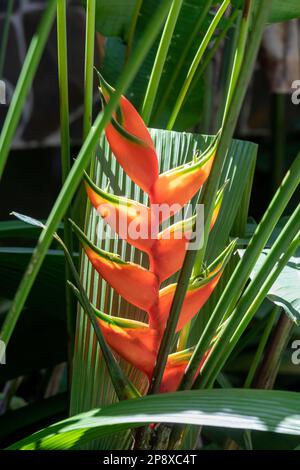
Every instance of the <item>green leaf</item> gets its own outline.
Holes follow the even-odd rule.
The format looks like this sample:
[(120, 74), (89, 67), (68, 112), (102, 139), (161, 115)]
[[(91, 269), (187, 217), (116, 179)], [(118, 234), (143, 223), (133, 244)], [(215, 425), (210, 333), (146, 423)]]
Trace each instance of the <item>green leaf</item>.
[(14, 444), (10, 449), (45, 449), (74, 449), (89, 441), (145, 424), (156, 422), (163, 423), (177, 423), (212, 426), (264, 431), (287, 434), (300, 435), (300, 398), (298, 393), (278, 391), (237, 389), (216, 389), (201, 391), (189, 391), (149, 396), (118, 403), (102, 409), (93, 410), (57, 423), (26, 438)]
[[(300, 324), (300, 247), (292, 258), (289, 261), (267, 294), (268, 299), (275, 304), (283, 308), (289, 317), (298, 325)], [(270, 250), (271, 249), (265, 249), (259, 257), (251, 274), (251, 280), (255, 276), (263, 264)], [(242, 256), (245, 250), (239, 250), (239, 254)]]

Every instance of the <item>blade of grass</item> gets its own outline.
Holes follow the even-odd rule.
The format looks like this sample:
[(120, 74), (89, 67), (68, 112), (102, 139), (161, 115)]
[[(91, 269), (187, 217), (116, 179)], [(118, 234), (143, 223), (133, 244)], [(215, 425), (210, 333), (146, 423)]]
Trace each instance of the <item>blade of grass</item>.
[(56, 0), (49, 0), (36, 33), (32, 38), (14, 93), (0, 136), (0, 181), (2, 176), (11, 145), (23, 108), (26, 97), (31, 86), (44, 48), (50, 31), (55, 17), (56, 7)]
[(7, 345), (13, 332), (15, 326), (44, 258), (51, 243), (52, 237), (65, 213), (80, 182), (84, 171), (90, 160), (91, 156), (99, 141), (99, 137), (108, 123), (114, 110), (116, 109), (121, 95), (131, 83), (160, 30), (170, 5), (170, 0), (163, 0), (157, 12), (152, 19), (142, 38), (128, 62), (118, 82), (116, 89), (108, 103), (103, 113), (99, 114), (95, 122), (82, 146), (77, 158), (62, 188), (47, 220), (46, 227), (42, 232), (27, 269), (23, 277), (9, 311), (5, 320), (1, 334), (1, 338)]
[(227, 8), (231, 0), (224, 0), (222, 4), (218, 10), (205, 35), (197, 51), (193, 61), (188, 72), (185, 80), (181, 89), (170, 118), (167, 127), (168, 130), (172, 129), (174, 125), (179, 112), (187, 92), (189, 88), (198, 66), (201, 60), (209, 42), (215, 30)]
[[(63, 0), (57, 0), (57, 42), (58, 64), (59, 97), (60, 107), (60, 124), (61, 154), (62, 182), (64, 184), (70, 171), (70, 145), (69, 122), (69, 107), (68, 84), (68, 67), (67, 44), (66, 17), (66, 2)], [(74, 302), (70, 290), (66, 285), (66, 315), (67, 323), (68, 345), (69, 367), (72, 362), (75, 333), (75, 329), (73, 313)], [(68, 210), (64, 219), (64, 239), (69, 253), (73, 254), (73, 244), (72, 231), (68, 219), (70, 215), (70, 210)], [(70, 279), (70, 268), (66, 261), (65, 273), (66, 271), (66, 280)]]
[(173, 0), (171, 8), (162, 34), (152, 70), (145, 95), (141, 113), (146, 125), (149, 123), (157, 92), (163, 69), (166, 59), (178, 17), (181, 9), (183, 0)]

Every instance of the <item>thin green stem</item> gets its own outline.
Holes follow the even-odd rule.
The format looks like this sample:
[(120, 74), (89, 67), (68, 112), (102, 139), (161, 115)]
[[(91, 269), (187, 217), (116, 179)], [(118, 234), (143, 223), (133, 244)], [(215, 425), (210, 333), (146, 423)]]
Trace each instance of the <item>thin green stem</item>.
[(11, 145), (23, 108), (26, 97), (31, 86), (35, 74), (45, 45), (55, 17), (56, 7), (56, 0), (49, 0), (36, 34), (32, 38), (30, 44), (12, 99), (0, 136), (0, 180), (4, 170)]
[(239, 10), (235, 10), (229, 18), (228, 18), (224, 27), (217, 36), (214, 42), (212, 47), (208, 51), (198, 69), (194, 79), (188, 92), (183, 103), (193, 91), (197, 85), (199, 79), (204, 73), (215, 54), (220, 44), (224, 39), (227, 33), (233, 25), (239, 15)]
[(143, 102), (141, 114), (146, 124), (149, 124), (150, 119), (156, 96), (163, 69), (167, 56), (173, 34), (176, 24), (181, 8), (183, 0), (173, 0), (171, 8), (162, 34), (149, 81), (145, 95), (144, 102)]
[(3, 78), (3, 72), (7, 47), (9, 33), (10, 21), (11, 16), (13, 8), (14, 0), (8, 0), (3, 29), (1, 40), (0, 59), (0, 78)]
[(96, 0), (87, 0), (86, 11), (86, 24), (85, 47), (84, 81), (84, 103), (83, 126), (83, 139), (87, 136), (90, 130), (92, 122), (93, 98), (93, 77), (94, 55), (95, 31), (95, 18)]
[(115, 91), (111, 97), (103, 113), (99, 114), (95, 122), (83, 144), (76, 160), (64, 184), (47, 220), (46, 227), (42, 232), (36, 247), (16, 293), (10, 309), (5, 320), (2, 331), (1, 338), (7, 345), (14, 330), (14, 328), (22, 310), (51, 242), (53, 234), (56, 230), (66, 211), (82, 178), (83, 173), (90, 160), (91, 156), (97, 145), (101, 134), (110, 120), (112, 114), (117, 107), (121, 96), (130, 85), (159, 32), (170, 6), (170, 0), (163, 0), (148, 26), (141, 41), (137, 46), (129, 60), (119, 80)]
[(168, 88), (164, 92), (161, 98), (159, 105), (156, 110), (153, 117), (153, 121), (155, 122), (165, 108), (167, 100), (171, 93), (174, 85), (178, 79), (181, 70), (186, 60), (191, 48), (196, 40), (197, 36), (200, 32), (204, 21), (211, 7), (213, 0), (208, 0), (203, 7), (201, 14), (198, 19), (194, 27), (194, 28), (185, 44), (184, 49), (182, 50), (174, 68), (172, 71), (172, 74), (168, 83)]
[(138, 19), (139, 14), (143, 1), (144, 0), (136, 0), (135, 6), (133, 12), (131, 22), (129, 29), (127, 40), (127, 45), (125, 55), (125, 63), (127, 63), (132, 51), (134, 36)]
[[(69, 122), (69, 105), (68, 82), (68, 59), (67, 55), (66, 4), (65, 0), (57, 0), (57, 41), (58, 63), (59, 96), (60, 110), (60, 125), (61, 147), (62, 184), (64, 184), (70, 171), (70, 145)], [(69, 366), (71, 366), (73, 354), (75, 333), (74, 316), (74, 306), (73, 297), (69, 289), (66, 284), (66, 311), (68, 339), (69, 361)], [(72, 257), (73, 251), (73, 242), (72, 231), (68, 219), (71, 213), (69, 209), (64, 219), (64, 239), (67, 247)], [(70, 268), (67, 261), (65, 266), (66, 280), (70, 279)]]
[(181, 108), (181, 107), (197, 69), (199, 64), (213, 34), (228, 6), (231, 0), (224, 0), (222, 4), (218, 10), (205, 35), (197, 51), (193, 61), (187, 74), (186, 78), (180, 91), (173, 110), (171, 116), (167, 125), (167, 129), (172, 129), (174, 125)]
[(236, 85), (245, 53), (246, 45), (248, 37), (250, 23), (253, 5), (253, 0), (245, 0), (242, 17), (241, 20), (240, 31), (237, 44), (237, 48), (235, 54), (231, 77), (229, 85), (223, 118), (223, 124), (224, 124), (228, 111)]
[(255, 354), (253, 359), (248, 373), (244, 384), (244, 388), (250, 388), (254, 377), (259, 365), (268, 340), (270, 335), (276, 318), (278, 313), (278, 307), (275, 307), (270, 314), (265, 328), (259, 342), (258, 347)]

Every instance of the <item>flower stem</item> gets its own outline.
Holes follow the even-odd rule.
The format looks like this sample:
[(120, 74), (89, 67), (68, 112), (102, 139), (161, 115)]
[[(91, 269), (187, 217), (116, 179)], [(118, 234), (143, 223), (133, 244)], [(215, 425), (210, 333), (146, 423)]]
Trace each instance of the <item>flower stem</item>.
[[(66, 2), (63, 0), (57, 0), (57, 42), (58, 64), (59, 97), (60, 109), (60, 122), (61, 154), (62, 184), (64, 184), (67, 178), (71, 168), (70, 161), (70, 145), (69, 122), (69, 105), (68, 82), (68, 68), (66, 18)], [(65, 289), (66, 299), (66, 315), (67, 323), (69, 367), (72, 363), (74, 344), (75, 331), (74, 318), (74, 304), (73, 297), (66, 283)], [(68, 219), (70, 215), (70, 207), (64, 218), (64, 238), (68, 250), (73, 256), (73, 240), (72, 231)], [(66, 282), (70, 277), (70, 267), (66, 261), (65, 266)]]

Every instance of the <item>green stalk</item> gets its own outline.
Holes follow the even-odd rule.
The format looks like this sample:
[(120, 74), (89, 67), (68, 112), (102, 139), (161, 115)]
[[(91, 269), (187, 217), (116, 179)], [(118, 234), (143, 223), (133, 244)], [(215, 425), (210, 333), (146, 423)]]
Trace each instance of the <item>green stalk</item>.
[(96, 0), (87, 0), (86, 11), (86, 24), (85, 47), (84, 81), (84, 103), (83, 126), (83, 138), (86, 138), (90, 130), (92, 122), (93, 96), (93, 77), (94, 55), (95, 29), (95, 16)]
[(162, 34), (155, 59), (151, 74), (146, 91), (141, 113), (141, 114), (147, 126), (149, 123), (159, 84), (170, 45), (176, 24), (181, 8), (183, 0), (173, 0), (171, 8)]
[[(206, 211), (205, 218), (204, 241), (203, 245), (197, 254), (193, 273), (196, 277), (201, 271), (204, 258), (208, 241), (210, 223), (213, 212), (214, 202), (219, 183), (222, 165), (220, 159), (213, 167), (207, 186), (205, 188), (203, 198), (201, 202), (204, 206)], [(241, 71), (241, 66), (245, 57), (245, 50), (248, 33), (250, 18), (252, 12), (251, 5), (251, 0), (246, 0), (243, 12), (243, 16), (241, 22), (241, 28), (239, 33), (238, 44), (232, 71), (227, 100), (224, 113), (222, 127), (224, 127), (231, 102), (233, 94), (236, 91), (237, 81)], [(227, 149), (224, 148), (224, 156)], [(221, 148), (217, 151), (221, 153)]]
[(212, 385), (218, 373), (225, 363), (236, 344), (255, 314), (271, 287), (286, 264), (300, 243), (300, 205), (299, 205), (280, 234), (269, 253), (260, 269), (243, 294), (235, 309), (222, 332), (211, 353), (205, 363), (201, 372), (201, 376), (195, 381), (195, 387), (199, 386), (203, 388), (208, 385)]
[[(57, 41), (58, 63), (59, 96), (60, 112), (60, 126), (61, 150), (62, 185), (64, 184), (70, 171), (70, 145), (69, 122), (69, 107), (68, 84), (68, 68), (67, 45), (66, 16), (66, 4), (65, 0), (57, 0)], [(69, 366), (72, 362), (75, 333), (74, 316), (73, 318), (74, 310), (73, 309), (74, 305), (73, 298), (69, 288), (66, 286), (66, 313), (68, 338)], [(64, 218), (64, 239), (69, 253), (73, 254), (73, 242), (72, 231), (68, 219), (70, 215), (69, 209)], [(70, 277), (70, 267), (66, 261), (65, 266), (66, 282)]]
[(170, 6), (170, 0), (163, 0), (157, 12), (153, 17), (146, 30), (142, 39), (137, 46), (134, 52), (130, 58), (118, 82), (116, 90), (111, 97), (103, 113), (99, 114), (95, 122), (82, 146), (77, 158), (62, 188), (47, 220), (46, 227), (42, 232), (36, 247), (16, 293), (9, 312), (8, 313), (2, 329), (1, 339), (7, 344), (13, 332), (16, 323), (19, 317), (51, 242), (53, 234), (56, 230), (68, 207), (81, 180), (84, 171), (90, 160), (91, 156), (97, 145), (101, 134), (110, 120), (112, 114), (117, 107), (121, 96), (132, 82), (138, 70), (156, 38), (159, 32)]
[(259, 365), (268, 340), (272, 330), (276, 317), (278, 313), (279, 307), (275, 307), (272, 312), (268, 319), (267, 324), (260, 339), (259, 344), (257, 350), (253, 359), (248, 373), (244, 384), (244, 388), (250, 388)]
[(144, 0), (136, 0), (135, 6), (133, 12), (131, 22), (128, 33), (127, 44), (125, 55), (125, 63), (127, 63), (132, 51), (133, 41), (139, 14), (143, 1)]
[(235, 54), (231, 77), (229, 85), (223, 118), (223, 125), (226, 118), (228, 111), (236, 85), (237, 81), (239, 75), (245, 52), (249, 29), (250, 23), (253, 4), (253, 0), (245, 0), (242, 17), (241, 20), (239, 38), (238, 36), (237, 48)]
[(204, 6), (202, 12), (197, 21), (192, 32), (191, 32), (183, 50), (182, 50), (179, 58), (173, 71), (169, 81), (167, 90), (163, 94), (160, 101), (159, 106), (154, 114), (153, 119), (155, 121), (165, 107), (167, 99), (172, 91), (174, 84), (178, 78), (180, 71), (183, 66), (192, 46), (201, 30), (204, 21), (212, 5), (213, 0), (208, 0)]
[(14, 0), (8, 0), (3, 29), (1, 41), (0, 58), (0, 78), (3, 78), (3, 72), (4, 66), (7, 47), (9, 32), (10, 20), (13, 8), (13, 6)]
[(197, 85), (199, 79), (203, 74), (214, 56), (220, 44), (224, 39), (227, 33), (233, 25), (239, 15), (239, 10), (235, 10), (232, 14), (227, 20), (224, 28), (220, 32), (214, 42), (213, 46), (210, 48), (196, 73), (195, 77), (187, 94), (184, 101), (186, 100), (189, 94), (191, 94)]
[(36, 34), (32, 38), (14, 93), (0, 136), (0, 179), (1, 179), (12, 142), (23, 108), (26, 97), (31, 86), (46, 42), (55, 17), (56, 7), (56, 0), (49, 0)]
[(213, 34), (228, 6), (231, 0), (224, 0), (222, 4), (217, 12), (206, 33), (197, 51), (193, 61), (188, 72), (185, 80), (181, 89), (173, 110), (171, 116), (167, 125), (167, 129), (172, 129), (174, 125), (181, 108), (181, 107), (189, 88), (198, 66)]
[(280, 187), (274, 196), (265, 214), (252, 237), (244, 255), (238, 264), (223, 292), (198, 342), (183, 381), (182, 386), (183, 389), (190, 387), (195, 373), (202, 358), (209, 347), (212, 338), (226, 311), (231, 312), (237, 301), (247, 282), (259, 255), (265, 246), (276, 224), (281, 216), (289, 201), (299, 184), (300, 176), (300, 152), (285, 177)]

